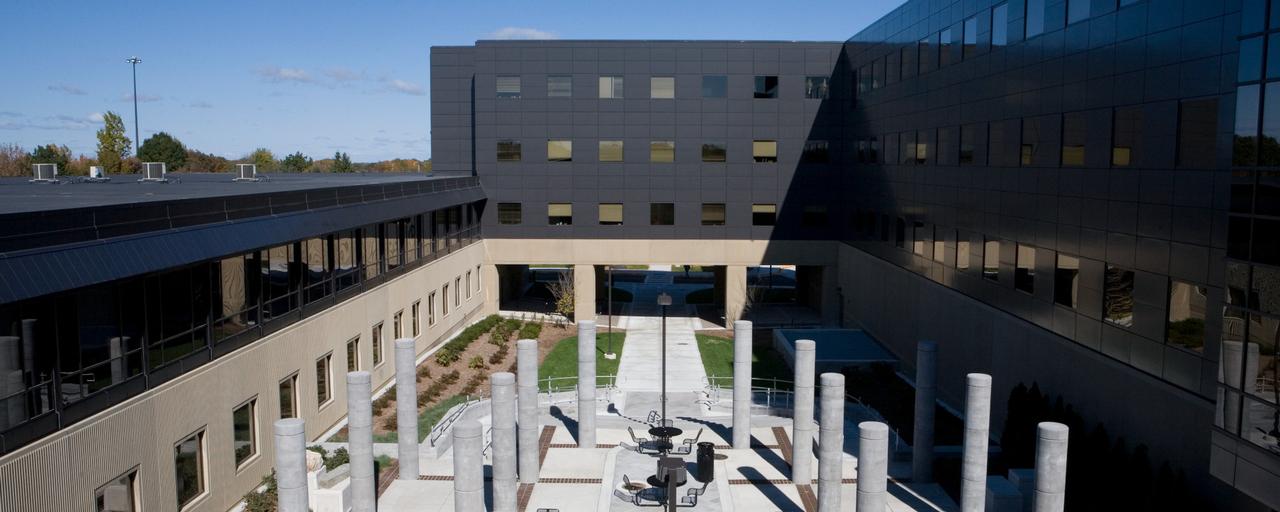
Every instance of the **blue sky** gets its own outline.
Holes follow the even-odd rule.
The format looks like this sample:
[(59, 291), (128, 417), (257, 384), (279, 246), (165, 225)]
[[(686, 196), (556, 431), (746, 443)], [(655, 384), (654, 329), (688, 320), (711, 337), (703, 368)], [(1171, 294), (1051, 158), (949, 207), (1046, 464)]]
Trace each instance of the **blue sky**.
[(299, 151), (319, 159), (344, 150), (356, 161), (430, 157), (429, 48), (435, 45), (466, 45), (483, 38), (843, 40), (900, 4), (901, 0), (863, 0), (788, 2), (754, 0), (665, 2), (309, 1), (262, 0), (190, 1), (5, 0), (0, 12), (7, 28), (0, 32), (0, 56), (10, 69), (0, 81), (0, 143), (17, 143), (27, 148), (46, 143), (68, 144), (73, 151), (93, 154), (102, 111), (121, 113), (133, 134), (130, 67), (124, 59), (139, 55), (138, 91), (142, 139), (157, 131), (168, 131), (192, 148), (234, 158), (264, 146), (279, 155)]

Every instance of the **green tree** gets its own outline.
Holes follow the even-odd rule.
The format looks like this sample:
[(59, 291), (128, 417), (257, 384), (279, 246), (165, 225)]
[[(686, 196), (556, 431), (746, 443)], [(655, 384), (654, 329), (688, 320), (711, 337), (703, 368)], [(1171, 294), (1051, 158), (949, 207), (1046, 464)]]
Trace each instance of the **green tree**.
[(97, 132), (97, 154), (98, 162), (106, 173), (121, 173), (125, 171), (124, 160), (131, 154), (130, 147), (132, 142), (127, 136), (122, 118), (113, 112), (108, 111), (103, 116), (104, 127)]
[(349, 156), (344, 152), (335, 152), (333, 168), (332, 167), (333, 172), (353, 172), (353, 167)]
[(274, 155), (269, 149), (263, 148), (257, 148), (250, 154), (248, 158), (250, 162), (256, 165), (258, 172), (265, 172), (274, 170), (277, 162)]
[(286, 156), (281, 163), (281, 170), (287, 172), (305, 172), (309, 170), (312, 164), (312, 159), (304, 155), (300, 152), (296, 152)]
[(188, 149), (187, 154), (187, 162), (184, 171), (189, 172), (202, 172), (206, 173), (225, 172), (231, 170), (231, 164), (226, 158), (194, 150)]
[(187, 158), (187, 150), (180, 141), (165, 132), (158, 132), (143, 142), (137, 154), (142, 162), (164, 162), (168, 171), (177, 171), (185, 165)]
[(71, 153), (69, 148), (65, 146), (60, 146), (53, 144), (44, 145), (36, 147), (32, 152), (30, 159), (30, 163), (52, 163), (57, 165), (60, 174), (67, 174), (71, 157)]

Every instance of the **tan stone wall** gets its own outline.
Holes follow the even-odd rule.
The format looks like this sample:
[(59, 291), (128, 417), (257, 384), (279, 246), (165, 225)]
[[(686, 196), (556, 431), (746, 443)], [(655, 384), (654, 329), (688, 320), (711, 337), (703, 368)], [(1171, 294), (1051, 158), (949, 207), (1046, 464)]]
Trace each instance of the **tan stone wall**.
[(823, 265), (835, 264), (837, 257), (837, 242), (825, 241), (714, 240), (609, 240), (587, 239), (485, 239), (486, 261), (492, 264), (545, 264), (550, 263), (603, 265), (652, 264), (733, 265), (754, 266), (764, 264)]

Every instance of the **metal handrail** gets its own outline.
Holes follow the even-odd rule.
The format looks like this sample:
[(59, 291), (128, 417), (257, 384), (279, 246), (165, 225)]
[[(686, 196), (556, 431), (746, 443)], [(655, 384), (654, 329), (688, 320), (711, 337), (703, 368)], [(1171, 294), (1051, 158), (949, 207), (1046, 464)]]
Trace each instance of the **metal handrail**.
[[(564, 377), (546, 377), (539, 380), (538, 388), (546, 391), (539, 391), (539, 395), (545, 395), (548, 404), (566, 403), (577, 399), (565, 400), (557, 400), (556, 394), (577, 390), (578, 376), (566, 376)], [(614, 394), (617, 390), (617, 375), (596, 375), (596, 388), (605, 390), (604, 397), (597, 396), (597, 401), (612, 401)]]
[(488, 452), (492, 444), (492, 436), (493, 428), (491, 425), (486, 431), (484, 435), (484, 445), (482, 451), (482, 456)]
[(430, 446), (434, 447), (436, 442), (451, 425), (470, 407), (480, 401), (480, 399), (472, 400), (470, 395), (467, 395), (464, 402), (454, 407), (448, 415), (434, 426), (430, 432), (429, 441)]

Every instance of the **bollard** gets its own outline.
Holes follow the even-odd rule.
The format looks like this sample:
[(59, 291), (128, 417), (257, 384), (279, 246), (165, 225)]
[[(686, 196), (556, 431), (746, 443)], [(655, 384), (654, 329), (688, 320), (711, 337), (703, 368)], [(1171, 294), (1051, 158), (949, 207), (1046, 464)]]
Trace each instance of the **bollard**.
[(844, 401), (845, 379), (843, 375), (838, 373), (823, 373), (819, 378), (821, 389), (821, 397), (819, 451), (819, 465), (818, 508), (819, 512), (839, 512), (841, 508), (841, 495), (844, 417)]
[(596, 448), (596, 325), (594, 320), (580, 320), (578, 324), (578, 382), (577, 386), (578, 396), (578, 446), (585, 448)]
[(807, 485), (811, 483), (812, 475), (813, 442), (814, 434), (814, 383), (816, 359), (816, 343), (812, 340), (797, 340), (795, 347), (794, 392), (793, 427), (792, 482), (798, 485)]
[(919, 341), (917, 348), (915, 389), (915, 409), (913, 431), (912, 464), (912, 478), (914, 482), (925, 483), (932, 481), (936, 396), (936, 343), (932, 341)]
[(306, 512), (310, 511), (307, 478), (306, 446), (304, 420), (299, 418), (279, 419), (274, 424), (274, 446), (278, 501), (278, 512)]
[(751, 377), (752, 343), (752, 322), (743, 320), (734, 321), (734, 350), (733, 365), (734, 373), (733, 396), (733, 414), (732, 445), (734, 449), (750, 449), (750, 442)]
[(418, 413), (416, 399), (416, 344), (412, 338), (402, 338), (395, 341), (396, 403), (399, 467), (398, 480), (417, 480), (419, 476), (419, 454)]
[(887, 506), (888, 431), (888, 426), (880, 422), (861, 422), (859, 426), (859, 443), (857, 469), (856, 511), (885, 511)]
[(492, 450), (492, 487), (494, 512), (515, 512), (517, 508), (517, 461), (516, 402), (515, 397), (516, 375), (506, 372), (491, 374), (490, 381), (491, 386)]
[(537, 482), (539, 469), (539, 413), (537, 403), (538, 383), (537, 362), (537, 340), (526, 339), (517, 341), (517, 359), (518, 371), (517, 375), (518, 433), (518, 470), (520, 483), (533, 484)]
[(482, 425), (476, 420), (472, 419), (463, 421), (453, 427), (454, 508), (455, 512), (484, 512), (483, 465), (482, 448), (483, 450)]
[(374, 469), (372, 432), (373, 428), (371, 400), (371, 376), (366, 370), (347, 373), (348, 435), (350, 466), (350, 484), (352, 500), (351, 512), (374, 512), (376, 505), (376, 480)]
[(972, 373), (967, 375), (967, 388), (965, 408), (963, 448), (961, 475), (961, 512), (984, 512), (985, 505), (991, 392), (992, 378), (987, 374)]
[(1037, 436), (1035, 466), (1035, 493), (1033, 509), (1036, 512), (1062, 512), (1065, 507), (1065, 494), (1067, 467), (1069, 428), (1064, 424), (1052, 422), (1040, 422), (1037, 427)]

